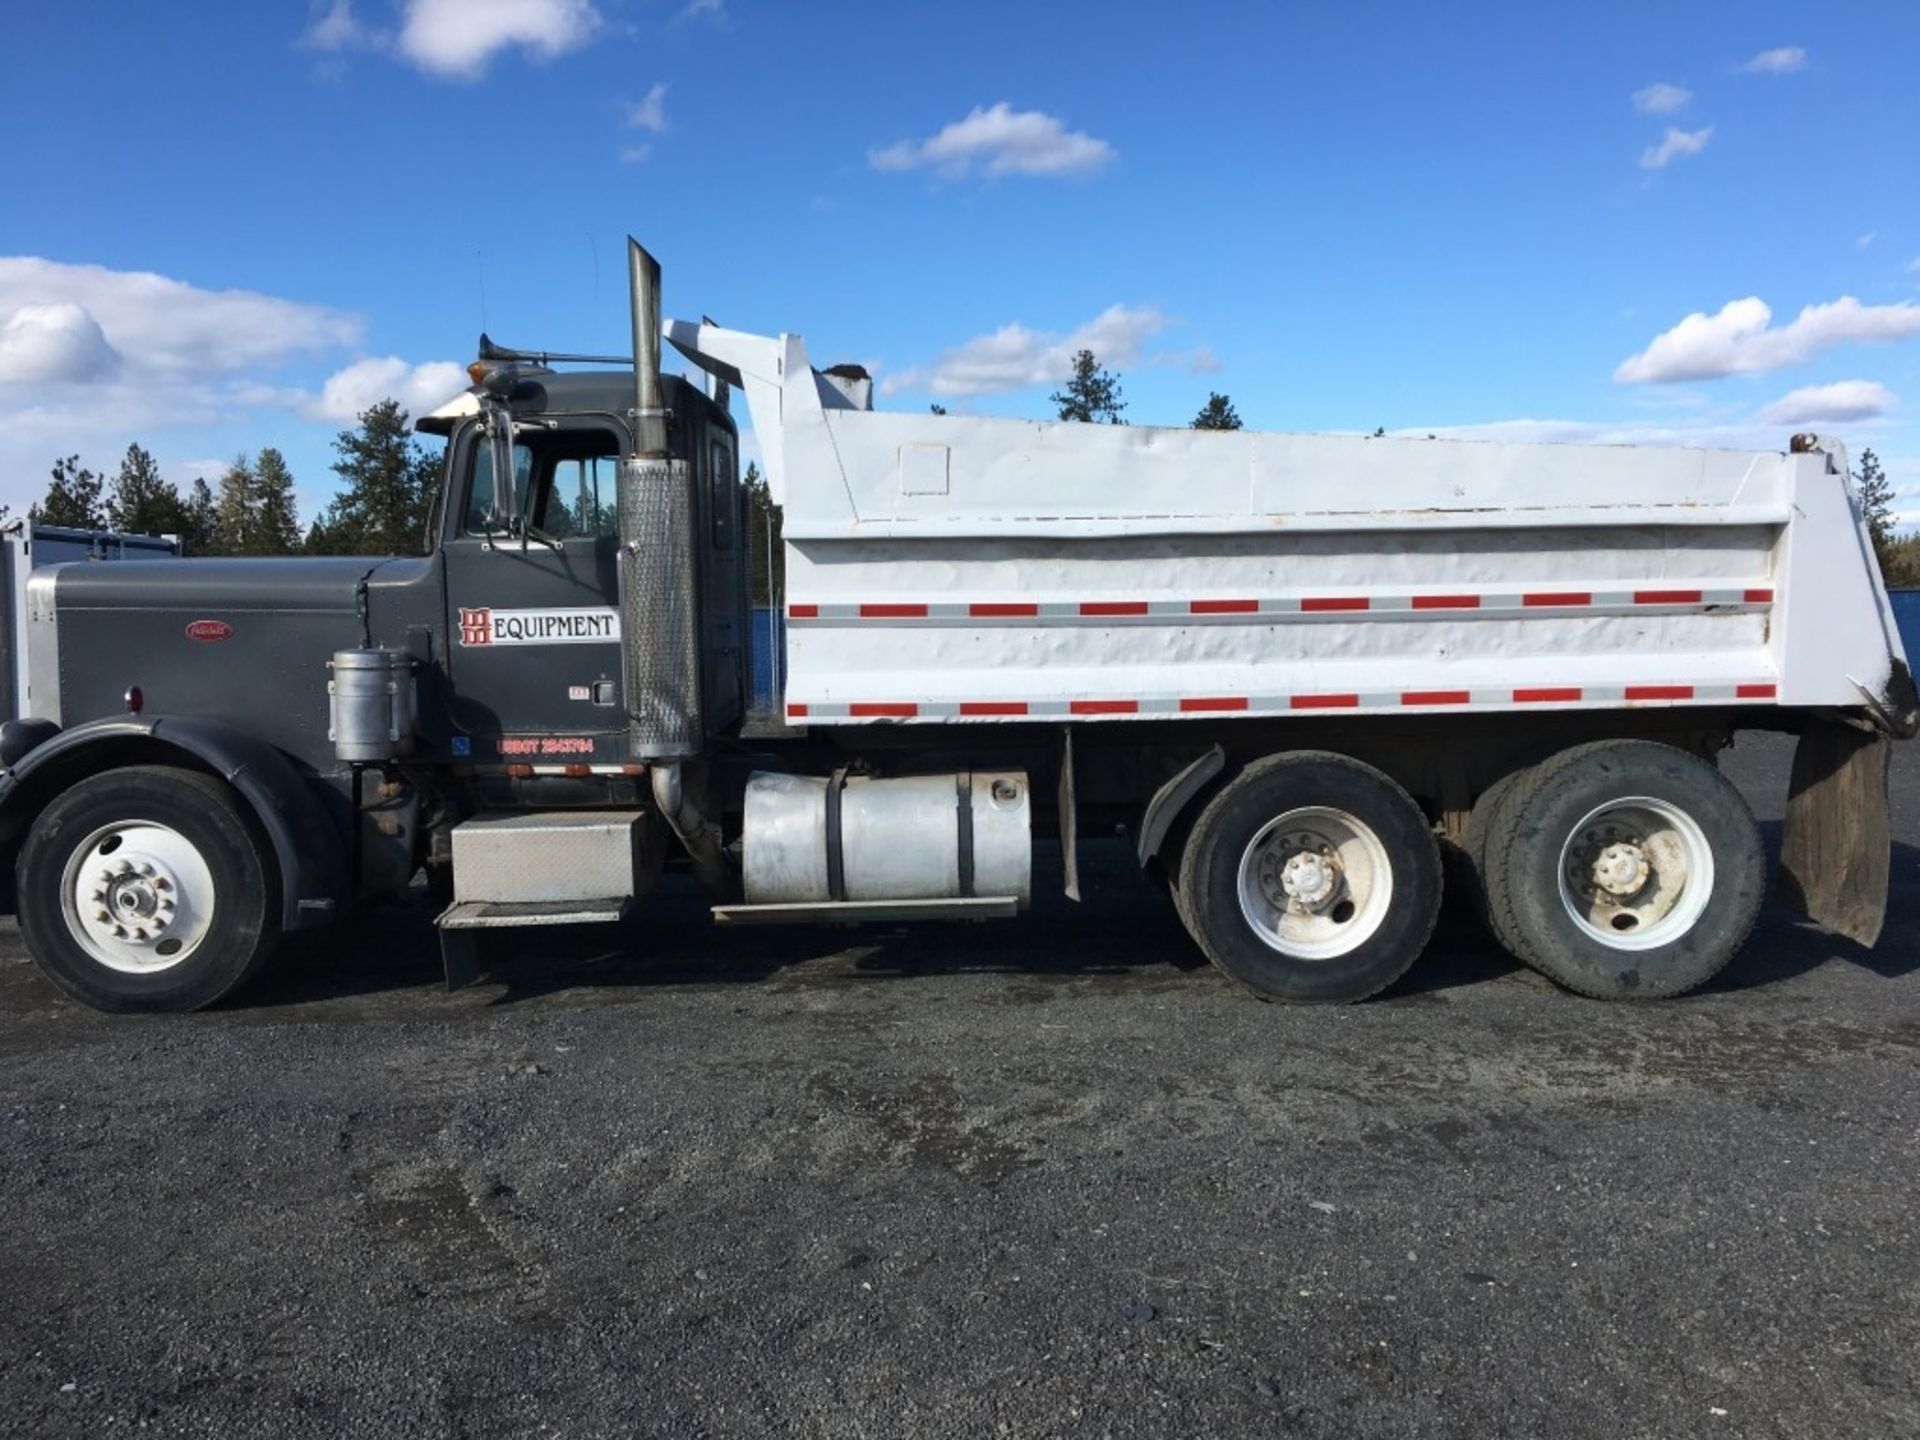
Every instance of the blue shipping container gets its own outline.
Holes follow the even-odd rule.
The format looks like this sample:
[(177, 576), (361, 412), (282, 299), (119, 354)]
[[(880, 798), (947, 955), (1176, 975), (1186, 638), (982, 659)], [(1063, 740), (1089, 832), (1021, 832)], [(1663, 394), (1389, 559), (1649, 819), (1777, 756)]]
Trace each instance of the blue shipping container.
[(1920, 589), (1892, 589), (1889, 593), (1895, 618), (1902, 642), (1910, 663), (1920, 656)]

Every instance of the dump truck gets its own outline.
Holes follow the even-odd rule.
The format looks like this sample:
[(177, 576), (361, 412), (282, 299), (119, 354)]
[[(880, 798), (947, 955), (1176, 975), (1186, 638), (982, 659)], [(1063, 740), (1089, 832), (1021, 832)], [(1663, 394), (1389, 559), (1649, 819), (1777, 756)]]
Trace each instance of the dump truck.
[[(1760, 830), (1714, 758), (1745, 729), (1799, 736), (1781, 860), (1781, 894), (1811, 917), (1865, 944), (1879, 933), (1888, 883), (1887, 756), (1920, 712), (1841, 445), (1806, 435), (1777, 452), (1185, 430), (879, 411), (859, 367), (815, 367), (802, 340), (661, 317), (659, 265), (630, 241), (633, 355), (591, 356), (481, 346), (469, 389), (418, 423), (447, 447), (422, 555), (206, 559), (50, 567), (25, 581), (26, 706), (0, 730), (0, 874), (34, 959), (67, 992), (103, 1010), (179, 1010), (216, 1002), (257, 971), (283, 935), (335, 922), (357, 904), (433, 892), (448, 984), (463, 985), (540, 927), (627, 920), (672, 865), (698, 877), (718, 924), (1006, 920), (1049, 884), (1078, 899), (1078, 837), (1125, 832), (1204, 955), (1259, 997), (1306, 1002), (1358, 1001), (1395, 982), (1428, 944), (1447, 883), (1468, 889), (1502, 945), (1573, 992), (1610, 999), (1673, 996), (1705, 982), (1743, 945), (1769, 881)], [(735, 397), (749, 409), (781, 526), (785, 621), (771, 704), (753, 704), (748, 532)], [(1035, 876), (1036, 842), (1057, 840), (1058, 872)], [(663, 374), (663, 342), (692, 368)]]

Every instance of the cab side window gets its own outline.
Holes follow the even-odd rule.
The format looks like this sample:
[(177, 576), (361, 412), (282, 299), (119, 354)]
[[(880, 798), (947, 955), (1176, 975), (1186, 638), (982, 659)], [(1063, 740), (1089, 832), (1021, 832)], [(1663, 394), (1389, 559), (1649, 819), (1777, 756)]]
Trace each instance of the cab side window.
[[(617, 530), (617, 485), (620, 445), (613, 432), (594, 430), (562, 430), (530, 433), (516, 440), (514, 451), (518, 510), (540, 533), (552, 538), (613, 536)], [(492, 457), (486, 443), (472, 445), (464, 529), (471, 535), (488, 535), (493, 492)]]

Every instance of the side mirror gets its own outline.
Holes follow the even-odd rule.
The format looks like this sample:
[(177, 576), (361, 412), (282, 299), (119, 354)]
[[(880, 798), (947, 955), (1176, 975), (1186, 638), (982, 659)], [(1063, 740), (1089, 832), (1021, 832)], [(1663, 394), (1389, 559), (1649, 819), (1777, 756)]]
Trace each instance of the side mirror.
[(511, 412), (505, 402), (486, 396), (482, 402), (486, 438), (489, 449), (493, 486), (488, 522), (511, 534), (516, 532), (519, 519), (514, 454), (514, 428)]

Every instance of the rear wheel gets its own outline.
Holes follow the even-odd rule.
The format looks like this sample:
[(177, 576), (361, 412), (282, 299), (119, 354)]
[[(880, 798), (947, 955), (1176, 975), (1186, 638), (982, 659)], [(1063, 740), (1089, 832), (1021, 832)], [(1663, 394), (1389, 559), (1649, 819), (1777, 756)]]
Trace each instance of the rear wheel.
[(1408, 969), (1431, 935), (1442, 891), (1438, 846), (1418, 806), (1390, 778), (1359, 762), (1331, 753), (1301, 752), (1256, 761), (1219, 792), (1198, 816), (1182, 853), (1177, 889), (1180, 917), (1213, 964), (1263, 996), (1297, 1002), (1345, 1002), (1365, 998), (1390, 984)]
[(217, 1001), (254, 972), (278, 940), (278, 885), (267, 846), (245, 806), (224, 783), (196, 772), (160, 767), (130, 767), (87, 778), (64, 791), (36, 818), (18, 860), (18, 915), (28, 947), (47, 976), (74, 997), (100, 1010), (194, 1010)]
[(1607, 741), (1573, 748), (1541, 764), (1514, 789), (1489, 838), (1488, 893), (1494, 926), (1516, 956), (1566, 987), (1597, 998), (1661, 998), (1694, 989), (1720, 970), (1742, 946), (1754, 922), (1764, 893), (1764, 854), (1759, 830), (1742, 796), (1709, 761), (1670, 746), (1644, 741)]

